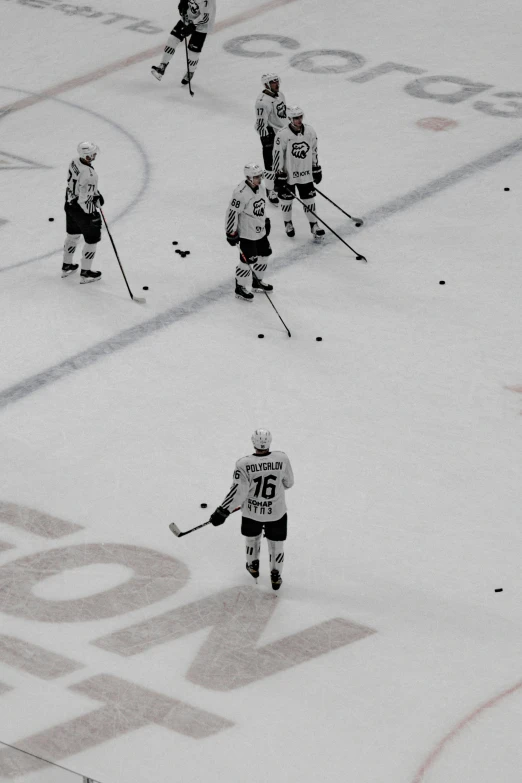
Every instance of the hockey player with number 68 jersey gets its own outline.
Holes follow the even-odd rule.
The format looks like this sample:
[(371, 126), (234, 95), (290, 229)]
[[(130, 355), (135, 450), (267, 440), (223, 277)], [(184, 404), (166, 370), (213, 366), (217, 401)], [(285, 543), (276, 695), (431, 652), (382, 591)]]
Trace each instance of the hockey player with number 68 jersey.
[(273, 286), (262, 281), (267, 268), (266, 259), (272, 252), (268, 239), (270, 231), (270, 220), (265, 215), (266, 191), (262, 183), (264, 171), (258, 164), (250, 163), (244, 167), (245, 178), (235, 189), (226, 212), (225, 225), (227, 242), (232, 246), (240, 245), (240, 258), (236, 268), (236, 280), (235, 293), (237, 298), (246, 301), (252, 301), (254, 296), (250, 289), (250, 282), (253, 277), (253, 291), (272, 291)]

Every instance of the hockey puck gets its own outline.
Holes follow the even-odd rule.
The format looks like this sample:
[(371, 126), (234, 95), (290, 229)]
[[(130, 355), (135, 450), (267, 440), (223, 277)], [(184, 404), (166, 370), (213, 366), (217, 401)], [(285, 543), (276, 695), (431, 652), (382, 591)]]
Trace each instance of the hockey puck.
[(47, 219), (50, 221), (48, 222), (52, 222), (55, 220), (53, 219), (55, 218), (51, 217)]
[(149, 287), (147, 286), (143, 286), (143, 290), (149, 290)]
[(322, 341), (323, 338), (319, 336), (317, 338), (316, 336), (316, 341)]
[(258, 338), (262, 338), (260, 339), (264, 338), (264, 334), (258, 334)]
[(179, 249), (177, 249), (174, 251), (178, 254), (180, 254), (183, 252)]
[(503, 590), (503, 588), (497, 588), (496, 587), (495, 592), (502, 592)]
[(185, 255), (189, 255), (190, 253), (191, 252), (187, 250), (185, 251), (184, 252)]
[(200, 506), (202, 508), (207, 508), (207, 503), (201, 503)]
[(504, 190), (505, 191), (510, 191), (510, 188), (509, 187), (505, 187)]
[(357, 255), (356, 258), (356, 260), (363, 260), (363, 256), (359, 255)]
[(176, 241), (172, 241), (173, 246), (174, 245), (178, 245), (178, 242)]
[(361, 227), (362, 225), (362, 223), (360, 222), (356, 222), (355, 225), (357, 227)]
[(440, 280), (442, 281), (439, 281), (439, 285), (445, 285), (445, 281), (444, 280)]

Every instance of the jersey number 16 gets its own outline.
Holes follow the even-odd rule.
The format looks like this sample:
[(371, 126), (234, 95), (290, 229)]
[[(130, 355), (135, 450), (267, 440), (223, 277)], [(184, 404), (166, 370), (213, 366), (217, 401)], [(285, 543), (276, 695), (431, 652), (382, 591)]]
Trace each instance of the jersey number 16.
[(254, 496), (258, 498), (260, 494), (265, 499), (271, 499), (275, 496), (276, 486), (273, 482), (277, 480), (277, 475), (270, 474), (264, 477), (260, 476), (256, 477), (253, 480), (256, 486)]

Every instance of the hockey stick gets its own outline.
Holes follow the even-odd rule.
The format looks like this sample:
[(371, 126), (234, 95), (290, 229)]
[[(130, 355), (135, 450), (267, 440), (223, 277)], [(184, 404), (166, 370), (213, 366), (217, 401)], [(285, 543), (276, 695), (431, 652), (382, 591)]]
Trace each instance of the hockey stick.
[[(323, 220), (314, 211), (315, 218), (322, 224), (344, 244), (356, 255), (356, 259), (363, 261), (367, 263), (367, 259), (363, 255), (359, 253), (353, 248)], [(306, 212), (310, 211), (301, 199), (295, 194), (286, 186), (287, 191), (291, 193), (292, 197), (297, 199), (302, 205)]]
[(127, 287), (130, 296), (132, 300), (138, 303), (145, 303), (146, 299), (142, 297), (137, 297), (133, 295), (129, 285), (124, 271), (114, 242), (101, 207), (100, 206), (99, 210), (101, 214), (109, 237), (117, 259), (119, 265)]
[[(210, 524), (212, 524), (210, 519), (208, 521), (189, 530), (184, 532), (180, 531), (175, 523), (170, 523), (169, 528), (174, 535), (179, 538), (195, 531)], [(237, 507), (230, 512), (229, 516), (241, 508)]]
[(361, 227), (364, 223), (363, 219), (354, 217), (352, 216), (344, 210), (335, 202), (315, 186), (315, 190), (328, 201), (349, 218), (354, 221), (357, 227)]
[[(268, 295), (267, 291), (263, 291), (263, 292), (272, 306), (286, 330), (289, 337), (291, 337), (291, 333), (287, 326), (280, 315), (277, 309)], [(252, 275), (253, 275), (254, 283), (256, 286), (259, 284), (259, 280), (256, 275), (253, 269), (251, 269)], [(241, 250), (240, 254), (244, 262), (248, 264), (245, 254)]]
[(189, 63), (188, 48), (187, 39), (186, 36), (184, 40), (185, 44), (186, 57), (187, 69), (187, 74), (189, 91), (191, 96), (194, 97), (194, 93), (191, 86), (191, 75)]

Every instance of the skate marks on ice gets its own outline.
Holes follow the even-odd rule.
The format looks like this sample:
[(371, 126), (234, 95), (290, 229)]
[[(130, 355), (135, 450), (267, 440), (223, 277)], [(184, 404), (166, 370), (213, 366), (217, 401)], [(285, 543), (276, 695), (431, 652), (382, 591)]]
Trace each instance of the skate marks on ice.
[(56, 761), (82, 752), (146, 726), (156, 725), (194, 739), (204, 739), (233, 726), (231, 721), (198, 708), (112, 675), (99, 674), (72, 686), (68, 689), (103, 705), (83, 715), (20, 740), (15, 744), (35, 756), (23, 756), (11, 747), (0, 750), (0, 776), (11, 779), (44, 768), (48, 765), (40, 756)]
[[(45, 370), (0, 391), (0, 409), (24, 398), (36, 391), (91, 365), (124, 348), (129, 347), (155, 332), (168, 327), (190, 314), (199, 313), (211, 305), (230, 295), (230, 286), (227, 282), (181, 303), (133, 327), (127, 329)], [(434, 196), (466, 179), (522, 152), (522, 136), (514, 141), (444, 175), (412, 190), (402, 196), (392, 199), (364, 216), (364, 227), (358, 229), (353, 226), (335, 228), (343, 235), (358, 233), (420, 203), (427, 198)], [(306, 258), (301, 247), (297, 247), (282, 255), (272, 267), (274, 271), (285, 269), (300, 263)], [(325, 244), (335, 240), (326, 240)]]
[(112, 633), (93, 642), (96, 646), (123, 656), (131, 656), (144, 653), (158, 645), (178, 639), (195, 632), (209, 628), (210, 632), (197, 653), (186, 675), (187, 679), (200, 686), (213, 691), (230, 691), (256, 682), (368, 637), (376, 631), (343, 618), (333, 618), (264, 646), (256, 645), (281, 600), (254, 587), (234, 587)]
[(13, 503), (0, 501), (0, 522), (11, 526), (28, 533), (33, 534), (39, 537), (50, 539), (58, 539), (75, 533), (85, 529), (80, 525), (69, 522), (49, 515), (36, 509)]
[[(150, 605), (173, 595), (188, 581), (189, 570), (181, 561), (156, 551), (135, 546), (117, 543), (89, 543), (61, 547), (19, 558), (0, 567), (0, 611), (29, 620), (53, 623), (85, 622), (115, 617)], [(80, 598), (71, 598), (65, 601), (44, 599), (37, 596), (34, 589), (41, 581), (61, 575), (64, 587), (70, 570), (99, 565), (121, 564), (133, 571), (131, 578), (115, 587)]]

